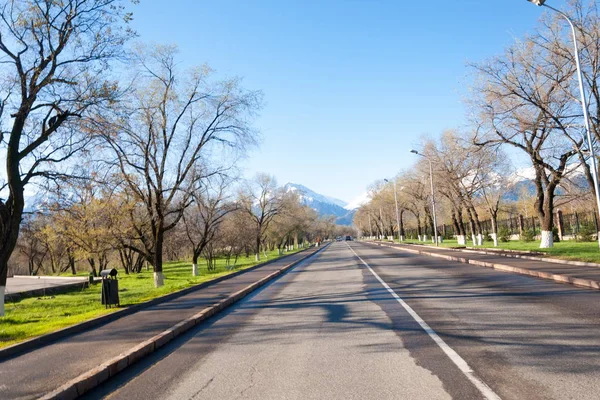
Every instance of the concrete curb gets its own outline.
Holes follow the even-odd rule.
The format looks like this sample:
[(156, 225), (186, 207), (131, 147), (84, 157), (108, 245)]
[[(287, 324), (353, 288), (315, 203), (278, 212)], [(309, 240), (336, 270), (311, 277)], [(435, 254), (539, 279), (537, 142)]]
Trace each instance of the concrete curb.
[(136, 304), (120, 310), (94, 318), (78, 324), (74, 325), (34, 338), (0, 349), (0, 362), (17, 355), (37, 349), (63, 338), (108, 323), (146, 308), (159, 304), (204, 288), (239, 275), (265, 266), (283, 258), (309, 250), (310, 247), (299, 252), (281, 257), (241, 270), (190, 287), (155, 298), (146, 302)]
[[(536, 261), (570, 265), (575, 266), (582, 266), (600, 268), (600, 264), (598, 263), (578, 261), (557, 259), (549, 257), (538, 257), (526, 255), (502, 253), (503, 252), (515, 252), (539, 254), (539, 252), (520, 251), (512, 250), (495, 250), (491, 249), (466, 247), (462, 249), (460, 248), (454, 248), (444, 247), (441, 249), (451, 251), (473, 253), (500, 256), (510, 258), (518, 258)], [(421, 246), (436, 249), (437, 247), (427, 244), (405, 244), (408, 245)], [(381, 242), (372, 242), (376, 244)], [(404, 245), (403, 243), (399, 243), (397, 244)]]
[(405, 251), (411, 253), (436, 257), (452, 261), (456, 261), (467, 264), (490, 268), (497, 270), (531, 276), (544, 279), (551, 280), (558, 283), (568, 283), (576, 286), (593, 289), (600, 290), (600, 282), (581, 278), (575, 278), (564, 275), (532, 270), (524, 268), (517, 267), (496, 263), (491, 263), (473, 260), (463, 257), (457, 257), (433, 253), (404, 247), (400, 247), (379, 243), (375, 243), (379, 246), (387, 247), (401, 251)]
[(323, 247), (251, 284), (213, 305), (182, 321), (150, 339), (139, 344), (125, 352), (86, 372), (40, 398), (40, 400), (68, 400), (75, 399), (106, 381), (111, 377), (155, 351), (190, 329), (238, 301), (257, 289), (288, 271), (295, 266), (320, 252), (329, 246)]

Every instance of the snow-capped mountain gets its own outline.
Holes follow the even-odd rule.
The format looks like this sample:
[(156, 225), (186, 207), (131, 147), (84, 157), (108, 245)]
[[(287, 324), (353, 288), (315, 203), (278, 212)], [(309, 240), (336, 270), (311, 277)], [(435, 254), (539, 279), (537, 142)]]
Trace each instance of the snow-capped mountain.
[(339, 199), (327, 196), (322, 195), (317, 193), (303, 185), (289, 182), (284, 186), (286, 192), (296, 192), (308, 202), (317, 201), (322, 203), (333, 204), (343, 208), (347, 203)]
[(359, 208), (363, 205), (367, 203), (371, 200), (371, 197), (369, 192), (365, 192), (355, 198), (349, 203), (345, 206), (343, 207), (347, 210), (355, 210)]
[[(527, 192), (533, 195), (536, 191), (534, 180), (535, 178), (535, 169), (532, 167), (524, 167), (516, 170), (508, 179), (509, 185), (509, 190), (504, 196), (504, 200), (511, 201), (517, 200), (523, 191)], [(585, 176), (582, 166), (576, 163), (567, 166), (565, 174), (557, 190), (556, 194), (563, 194), (569, 190), (567, 185), (573, 185), (582, 189), (590, 188)]]
[(336, 222), (341, 225), (351, 225), (354, 213), (354, 209), (350, 210), (343, 208), (349, 204), (341, 200), (327, 196), (322, 195), (300, 184), (289, 183), (284, 186), (285, 192), (294, 192), (298, 194), (302, 203), (314, 209), (321, 216), (336, 216)]

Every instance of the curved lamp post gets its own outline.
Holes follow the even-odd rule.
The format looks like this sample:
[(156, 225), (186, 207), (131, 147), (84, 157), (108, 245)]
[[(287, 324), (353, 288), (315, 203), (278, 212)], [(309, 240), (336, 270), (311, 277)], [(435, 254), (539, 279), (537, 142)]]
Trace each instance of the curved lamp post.
[(439, 241), (437, 229), (437, 225), (436, 212), (434, 192), (433, 179), (433, 175), (432, 162), (429, 158), (424, 155), (413, 149), (413, 150), (409, 151), (414, 154), (418, 155), (424, 158), (429, 162), (430, 170), (430, 181), (432, 201), (432, 208), (434, 227), (434, 234), (435, 242), (436, 246), (439, 246)]
[[(594, 184), (594, 189), (598, 211), (600, 217), (600, 193), (598, 181), (596, 161), (589, 122), (588, 109), (585, 92), (583, 84), (583, 77), (580, 64), (580, 60), (575, 27), (573, 23), (567, 14), (546, 4), (545, 5), (546, 0), (527, 0), (539, 6), (543, 6), (554, 11), (563, 17), (568, 23), (571, 29), (574, 47), (574, 53), (577, 71), (583, 115), (587, 141), (590, 154), (592, 179)], [(597, 232), (597, 238), (600, 246), (600, 233)]]

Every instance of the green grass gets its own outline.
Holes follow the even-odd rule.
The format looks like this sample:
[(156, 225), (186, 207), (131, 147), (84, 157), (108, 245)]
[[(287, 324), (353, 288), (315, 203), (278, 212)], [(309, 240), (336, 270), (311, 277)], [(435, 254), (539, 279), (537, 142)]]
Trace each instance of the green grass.
[[(472, 243), (467, 242), (468, 247), (483, 248), (491, 248), (524, 251), (531, 251), (542, 252), (554, 258), (590, 262), (600, 263), (600, 249), (597, 242), (587, 242), (565, 241), (554, 243), (554, 247), (546, 249), (539, 249), (540, 241), (529, 242), (529, 243), (519, 241), (499, 242), (499, 247), (494, 247), (492, 242), (487, 241), (483, 246), (472, 246)], [(440, 246), (447, 247), (459, 247), (457, 240), (445, 240)], [(404, 243), (415, 243), (432, 245), (432, 243), (424, 243), (412, 240)]]
[[(118, 308), (107, 309), (100, 304), (101, 292), (101, 285), (95, 284), (90, 287), (77, 292), (37, 298), (28, 298), (6, 304), (6, 317), (0, 317), (0, 348), (8, 346), (27, 339), (54, 331), (118, 310)], [(126, 275), (121, 269), (119, 273), (119, 293), (121, 308), (140, 303), (151, 299), (235, 272), (225, 269), (225, 259), (218, 259), (216, 265), (216, 271), (208, 272), (205, 263), (199, 263), (200, 276), (196, 277), (191, 276), (192, 267), (190, 262), (177, 262), (165, 263), (163, 270), (165, 277), (164, 287), (154, 288), (152, 271), (144, 271), (139, 274)], [(257, 264), (253, 255), (248, 258), (240, 258), (237, 263), (236, 270), (245, 269)], [(261, 262), (277, 258), (277, 250), (268, 254), (268, 259), (261, 260)], [(293, 253), (288, 251), (285, 255)]]

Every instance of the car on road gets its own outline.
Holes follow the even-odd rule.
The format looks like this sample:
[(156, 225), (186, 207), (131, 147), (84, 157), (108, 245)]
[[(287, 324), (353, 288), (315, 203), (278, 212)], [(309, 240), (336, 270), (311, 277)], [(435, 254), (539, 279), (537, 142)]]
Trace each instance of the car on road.
[(345, 239), (347, 241), (352, 241), (352, 237), (350, 236), (346, 236)]

